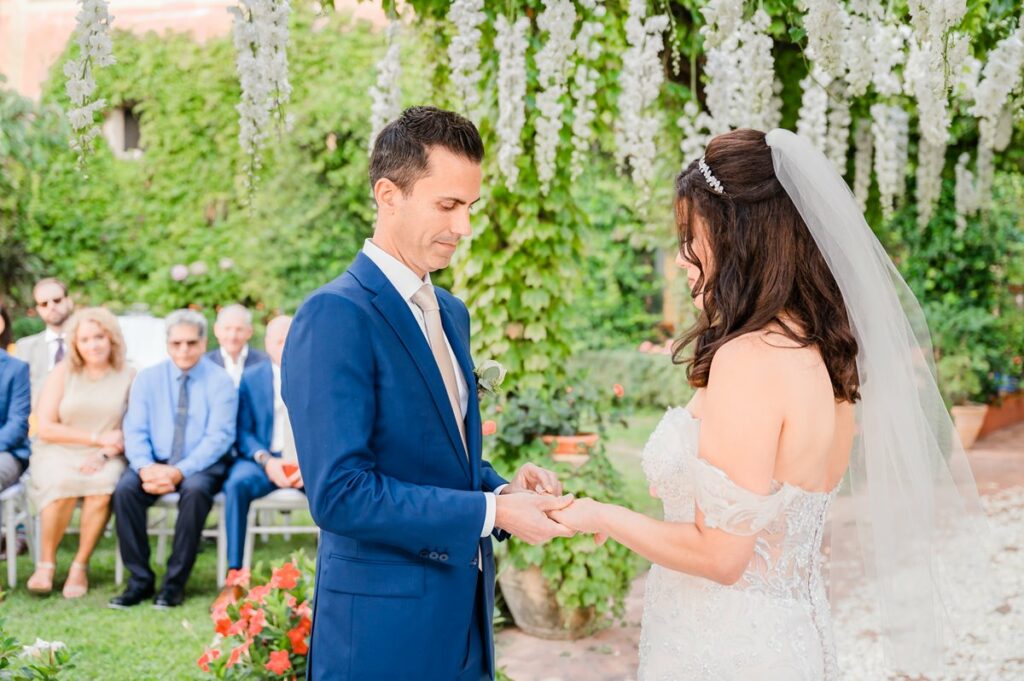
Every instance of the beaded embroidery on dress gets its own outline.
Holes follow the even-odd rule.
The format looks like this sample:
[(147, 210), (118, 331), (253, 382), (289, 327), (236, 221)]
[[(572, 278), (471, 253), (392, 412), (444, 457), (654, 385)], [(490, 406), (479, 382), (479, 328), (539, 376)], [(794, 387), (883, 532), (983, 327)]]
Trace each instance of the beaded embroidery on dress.
[(723, 471), (698, 457), (699, 422), (684, 408), (669, 409), (647, 442), (643, 454), (643, 470), (663, 502), (665, 521), (694, 522), (697, 505), (704, 512), (706, 524), (736, 535), (756, 536), (755, 553), (739, 582), (729, 586), (653, 565), (647, 580), (642, 621), (639, 681), (727, 680), (746, 681), (755, 679), (832, 681), (838, 676), (827, 595), (822, 574), (821, 538), (834, 493), (812, 493), (787, 484), (774, 483), (769, 495), (756, 494), (737, 485)]

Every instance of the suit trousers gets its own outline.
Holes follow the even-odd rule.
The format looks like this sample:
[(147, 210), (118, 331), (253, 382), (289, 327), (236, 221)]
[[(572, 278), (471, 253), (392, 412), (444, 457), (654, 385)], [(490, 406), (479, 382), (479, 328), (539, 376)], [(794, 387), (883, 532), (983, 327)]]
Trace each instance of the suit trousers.
[[(163, 584), (164, 588), (183, 591), (193, 567), (207, 517), (227, 473), (229, 460), (225, 458), (204, 470), (185, 478), (176, 489), (180, 496), (171, 552)], [(155, 574), (150, 565), (150, 546), (147, 534), (147, 511), (160, 497), (144, 492), (139, 474), (129, 468), (120, 479), (113, 496), (113, 508), (116, 518), (117, 534), (123, 561), (131, 576), (129, 586), (151, 589), (155, 582)]]
[(260, 465), (249, 459), (240, 458), (233, 461), (224, 485), (225, 505), (225, 520), (227, 536), (227, 557), (229, 569), (238, 569), (242, 566), (249, 508), (252, 502), (269, 494), (277, 488)]
[(486, 639), (484, 632), (484, 626), (490, 627), (490, 620), (484, 614), (485, 600), (482, 574), (478, 573), (474, 609), (474, 614), (471, 626), (467, 636), (466, 655), (463, 667), (456, 681), (488, 681), (493, 678), (491, 671), (487, 669), (486, 656), (484, 648)]

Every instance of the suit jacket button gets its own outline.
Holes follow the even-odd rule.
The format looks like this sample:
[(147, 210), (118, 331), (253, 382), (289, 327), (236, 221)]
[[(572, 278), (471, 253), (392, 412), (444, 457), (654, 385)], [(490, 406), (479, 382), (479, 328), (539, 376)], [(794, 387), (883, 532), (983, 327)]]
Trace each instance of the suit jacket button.
[(437, 560), (438, 558), (438, 553), (433, 551), (429, 553), (429, 558), (432, 560)]
[(429, 556), (429, 552), (425, 549), (420, 551), (419, 555), (423, 558), (427, 558)]
[(449, 557), (447, 553), (441, 553), (438, 557), (442, 562), (447, 561)]

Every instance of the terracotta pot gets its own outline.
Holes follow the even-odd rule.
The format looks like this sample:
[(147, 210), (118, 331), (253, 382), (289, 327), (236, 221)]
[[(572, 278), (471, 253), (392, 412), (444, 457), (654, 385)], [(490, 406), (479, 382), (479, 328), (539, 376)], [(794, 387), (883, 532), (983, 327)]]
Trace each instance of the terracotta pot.
[(545, 444), (554, 445), (552, 452), (552, 457), (555, 461), (566, 462), (578, 466), (589, 460), (590, 452), (596, 445), (600, 437), (594, 433), (567, 436), (557, 435), (544, 435), (541, 439)]
[(573, 640), (589, 635), (593, 631), (597, 618), (593, 607), (566, 610), (559, 605), (554, 593), (538, 567), (532, 566), (524, 570), (518, 570), (506, 565), (500, 572), (499, 579), (502, 594), (516, 625), (527, 634), (541, 638), (556, 640)]
[(958, 434), (965, 449), (971, 448), (977, 440), (989, 408), (988, 405), (957, 405), (952, 407), (951, 411)]

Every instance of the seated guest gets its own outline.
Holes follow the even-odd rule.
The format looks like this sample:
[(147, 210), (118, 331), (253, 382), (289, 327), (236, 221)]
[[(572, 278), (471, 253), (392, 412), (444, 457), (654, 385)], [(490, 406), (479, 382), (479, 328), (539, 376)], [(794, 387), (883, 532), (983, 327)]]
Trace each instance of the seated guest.
[[(251, 502), (279, 488), (302, 488), (303, 484), (297, 461), (287, 410), (281, 397), (281, 374), (280, 363), (291, 317), (281, 315), (270, 322), (266, 329), (265, 345), (270, 361), (245, 370), (240, 386), (237, 445), (238, 457), (233, 463), (224, 488), (227, 537), (227, 556), (229, 569), (240, 569), (242, 564), (248, 510)], [(226, 587), (223, 596), (234, 587)]]
[(11, 320), (6, 309), (0, 302), (0, 491), (14, 485), (20, 478), (28, 464), (30, 450), (28, 438), (28, 419), (30, 411), (30, 371), (27, 363), (9, 355), (6, 351), (11, 339)]
[(153, 602), (159, 609), (177, 606), (184, 602), (184, 589), (194, 563), (205, 521), (229, 468), (229, 451), (235, 439), (237, 392), (226, 372), (205, 358), (207, 323), (200, 313), (185, 309), (171, 313), (166, 319), (168, 360), (140, 372), (131, 391), (124, 421), (125, 453), (129, 466), (117, 486), (113, 499), (121, 556), (131, 575), (126, 591), (109, 601), (112, 608), (131, 607), (153, 596), (156, 577), (150, 565), (150, 549), (147, 533), (147, 510), (162, 495), (177, 491), (180, 497), (171, 553), (161, 590)]
[[(17, 483), (28, 464), (30, 449), (28, 437), (28, 420), (31, 408), (30, 369), (27, 363), (8, 355), (6, 348), (10, 345), (12, 336), (10, 315), (0, 302), (0, 492)], [(19, 528), (16, 547), (6, 547), (6, 537), (3, 538), (2, 559), (6, 560), (9, 549), (14, 556), (27, 552), (27, 545), (23, 530)]]
[(33, 592), (43, 594), (52, 591), (57, 549), (71, 519), (78, 499), (82, 499), (79, 546), (63, 588), (64, 598), (77, 598), (85, 595), (88, 589), (87, 570), (89, 559), (110, 517), (111, 496), (125, 468), (123, 436), (121, 426), (134, 371), (125, 365), (125, 344), (117, 321), (113, 314), (102, 308), (86, 308), (75, 314), (67, 324), (68, 354), (46, 378), (37, 407), (39, 430), (31, 458), (30, 497), (35, 508), (41, 509), (41, 540), (39, 561), (26, 587)]
[(16, 344), (15, 355), (30, 365), (32, 401), (33, 409), (38, 402), (44, 382), (49, 373), (66, 355), (65, 324), (75, 308), (65, 283), (55, 278), (45, 278), (38, 281), (33, 288), (33, 295), (35, 302), (35, 311), (46, 326), (45, 331), (20, 339)]
[(248, 309), (239, 304), (233, 304), (220, 309), (214, 325), (214, 334), (218, 341), (220, 347), (207, 353), (207, 357), (226, 370), (231, 377), (236, 388), (238, 387), (244, 370), (267, 360), (267, 355), (262, 351), (250, 348), (248, 343), (253, 334), (252, 316)]

